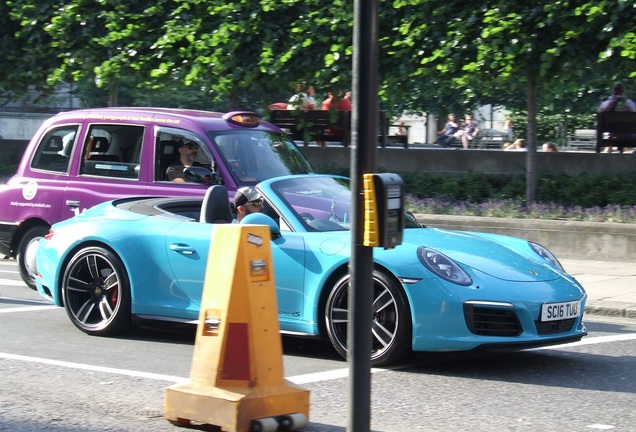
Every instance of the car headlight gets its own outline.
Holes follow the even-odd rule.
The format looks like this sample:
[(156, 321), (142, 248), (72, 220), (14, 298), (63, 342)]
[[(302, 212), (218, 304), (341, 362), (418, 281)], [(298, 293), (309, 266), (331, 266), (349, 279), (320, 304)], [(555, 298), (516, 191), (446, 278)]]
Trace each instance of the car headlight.
[(433, 249), (425, 247), (419, 247), (417, 252), (419, 261), (432, 272), (443, 279), (458, 285), (467, 286), (472, 284), (472, 280), (466, 272), (447, 256)]
[(528, 241), (528, 243), (532, 250), (540, 256), (550, 264), (555, 267), (564, 272), (564, 269), (554, 254), (552, 254), (549, 250), (542, 246), (536, 243)]

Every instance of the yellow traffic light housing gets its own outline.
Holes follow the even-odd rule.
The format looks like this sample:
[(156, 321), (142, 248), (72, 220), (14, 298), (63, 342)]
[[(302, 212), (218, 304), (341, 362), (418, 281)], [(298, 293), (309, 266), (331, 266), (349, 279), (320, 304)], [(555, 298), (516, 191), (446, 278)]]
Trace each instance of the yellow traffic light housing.
[(364, 238), (363, 245), (371, 247), (382, 247), (389, 249), (401, 244), (404, 225), (404, 204), (403, 181), (399, 175), (390, 173), (363, 174), (364, 200)]

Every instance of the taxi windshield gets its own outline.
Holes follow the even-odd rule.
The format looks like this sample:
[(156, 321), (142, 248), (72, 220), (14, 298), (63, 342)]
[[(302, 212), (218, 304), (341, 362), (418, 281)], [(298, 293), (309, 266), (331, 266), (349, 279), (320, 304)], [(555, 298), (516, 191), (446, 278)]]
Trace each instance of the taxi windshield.
[(305, 157), (286, 134), (262, 130), (242, 130), (232, 131), (211, 131), (207, 133), (218, 149), (237, 184), (242, 185), (252, 185), (269, 178), (288, 175), (315, 173), (313, 169)]

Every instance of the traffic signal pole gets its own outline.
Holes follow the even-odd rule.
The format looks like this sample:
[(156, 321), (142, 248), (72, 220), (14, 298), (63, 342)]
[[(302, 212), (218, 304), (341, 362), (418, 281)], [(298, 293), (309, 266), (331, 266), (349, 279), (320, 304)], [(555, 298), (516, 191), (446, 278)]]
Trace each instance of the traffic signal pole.
[(370, 430), (371, 404), (371, 362), (372, 336), (371, 332), (373, 287), (372, 277), (373, 265), (373, 247), (363, 246), (364, 230), (364, 211), (363, 174), (374, 173), (376, 166), (378, 110), (378, 4), (379, 0), (354, 0), (353, 71), (351, 163), (352, 199), (352, 222), (351, 226), (352, 246), (350, 266), (351, 284), (349, 291), (348, 361), (349, 369), (349, 421), (347, 430), (351, 432), (366, 432)]

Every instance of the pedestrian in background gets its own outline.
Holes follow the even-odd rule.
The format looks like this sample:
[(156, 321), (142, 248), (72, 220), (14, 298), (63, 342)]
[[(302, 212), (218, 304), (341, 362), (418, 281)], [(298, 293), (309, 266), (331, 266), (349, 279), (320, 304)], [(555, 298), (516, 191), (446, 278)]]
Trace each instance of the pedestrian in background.
[(511, 119), (506, 119), (504, 123), (504, 129), (507, 134), (508, 138), (511, 142), (514, 138), (514, 136), (513, 123)]
[(630, 99), (625, 96), (625, 89), (624, 85), (620, 82), (616, 82), (614, 85), (612, 94), (600, 105), (598, 110), (599, 112), (614, 111), (629, 111), (636, 112), (636, 104)]
[(465, 120), (461, 128), (461, 138), (462, 144), (464, 149), (468, 149), (471, 141), (476, 138), (479, 132), (479, 128), (477, 122), (475, 122), (470, 114), (465, 115)]
[(504, 151), (528, 151), (525, 139), (517, 139), (510, 145), (505, 148), (504, 147)]
[(290, 98), (288, 102), (287, 109), (292, 110), (316, 110), (316, 104), (314, 96), (315, 92), (313, 85), (307, 85), (304, 83), (299, 83), (296, 88), (296, 93)]
[(555, 142), (547, 142), (542, 145), (542, 151), (545, 152), (559, 152), (558, 147)]
[(459, 128), (459, 124), (456, 117), (454, 113), (450, 113), (445, 124), (443, 129), (438, 132), (438, 144), (442, 147), (450, 147), (455, 140), (462, 134)]

